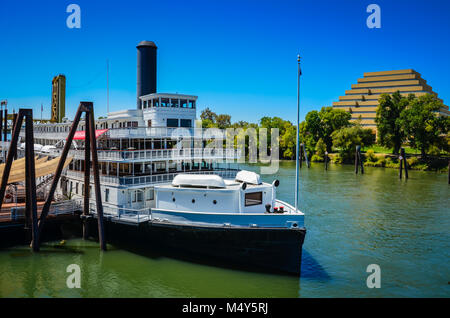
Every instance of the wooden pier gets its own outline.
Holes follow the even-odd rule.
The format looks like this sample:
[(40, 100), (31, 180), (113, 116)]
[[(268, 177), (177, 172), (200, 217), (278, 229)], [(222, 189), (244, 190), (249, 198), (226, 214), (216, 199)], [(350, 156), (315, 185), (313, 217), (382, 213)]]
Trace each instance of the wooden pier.
[[(60, 157), (53, 160), (41, 162), (34, 154), (33, 117), (32, 109), (20, 109), (14, 120), (11, 138), (6, 154), (2, 156), (6, 164), (2, 164), (0, 191), (0, 237), (3, 243), (8, 240), (8, 233), (7, 229), (18, 227), (31, 232), (31, 246), (34, 252), (39, 252), (41, 232), (46, 222), (56, 219), (61, 220), (68, 217), (73, 217), (76, 213), (82, 211), (85, 218), (89, 215), (89, 191), (90, 169), (85, 170), (85, 197), (83, 209), (72, 200), (57, 201), (54, 197), (55, 191), (63, 170), (71, 160), (68, 154), (82, 114), (85, 113), (86, 129), (85, 140), (86, 144), (85, 151), (85, 162), (92, 162), (92, 167), (94, 179), (94, 190), (96, 201), (96, 207), (99, 241), (102, 250), (106, 251), (106, 244), (103, 227), (103, 209), (101, 197), (97, 151), (95, 135), (94, 109), (92, 102), (81, 102), (69, 133), (63, 150)], [(47, 176), (52, 174), (50, 189), (44, 200), (39, 201), (37, 195), (36, 177)], [(19, 135), (23, 122), (25, 126), (25, 158), (17, 160), (17, 150)], [(17, 186), (24, 188), (25, 194), (22, 199), (18, 200)], [(10, 186), (16, 187), (16, 190), (9, 193), (6, 188)], [(12, 192), (14, 203), (3, 201), (11, 199)], [(6, 124), (4, 141), (7, 141)], [(5, 109), (5, 123), (7, 114)], [(0, 135), (3, 127), (0, 126)], [(84, 237), (88, 234), (84, 232)]]

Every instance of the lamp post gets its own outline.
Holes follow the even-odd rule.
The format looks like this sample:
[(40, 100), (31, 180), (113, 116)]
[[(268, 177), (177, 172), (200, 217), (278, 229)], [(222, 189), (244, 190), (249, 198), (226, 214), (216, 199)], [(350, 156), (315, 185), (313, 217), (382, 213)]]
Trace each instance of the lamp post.
[(300, 77), (302, 73), (301, 70), (300, 65), (300, 61), (301, 59), (299, 53), (297, 57), (298, 66), (298, 70), (297, 95), (297, 117), (296, 138), (296, 176), (295, 197), (295, 212), (297, 212), (298, 208), (298, 202), (299, 182), (299, 128), (300, 114), (299, 116), (300, 108)]

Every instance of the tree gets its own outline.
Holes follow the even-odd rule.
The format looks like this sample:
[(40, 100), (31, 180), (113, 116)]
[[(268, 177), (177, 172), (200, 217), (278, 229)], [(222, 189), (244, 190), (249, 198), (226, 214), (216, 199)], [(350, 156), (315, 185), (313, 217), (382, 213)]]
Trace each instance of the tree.
[(390, 148), (393, 148), (393, 153), (398, 154), (400, 149), (406, 138), (406, 134), (403, 123), (400, 116), (414, 97), (413, 93), (406, 97), (402, 96), (399, 91), (398, 91), (391, 95), (387, 94), (382, 94), (379, 100), (379, 105), (377, 109), (375, 121), (377, 125), (378, 137), (378, 143), (383, 146)]
[(218, 128), (223, 129), (229, 128), (231, 125), (231, 115), (221, 114), (220, 115), (216, 115), (216, 121), (215, 119)]
[(200, 116), (201, 119), (204, 120), (209, 120), (214, 123), (216, 122), (216, 120), (217, 114), (213, 112), (207, 106), (207, 108), (203, 110)]
[(325, 144), (328, 152), (331, 152), (332, 148), (333, 141), (332, 137), (332, 133), (344, 127), (348, 127), (350, 124), (351, 114), (343, 110), (332, 108), (334, 107), (323, 107), (319, 113), (320, 122), (321, 126), (321, 136), (320, 136)]
[(271, 129), (278, 129), (279, 135), (280, 145), (279, 149), (280, 153), (280, 158), (288, 158), (290, 159), (295, 158), (296, 132), (296, 127), (292, 125), (291, 121), (286, 121), (279, 117), (269, 117), (265, 116), (260, 119), (260, 128), (263, 128), (267, 129), (267, 138), (270, 143), (271, 137)]
[(371, 128), (362, 128), (358, 122), (356, 125), (348, 127), (344, 127), (332, 133), (333, 146), (339, 150), (339, 154), (344, 161), (348, 161), (352, 160), (355, 150), (356, 146), (359, 145), (363, 147), (372, 145), (375, 141), (375, 135)]
[(301, 132), (302, 141), (306, 146), (309, 153), (314, 153), (317, 142), (321, 139), (325, 143), (327, 152), (331, 152), (333, 143), (332, 136), (331, 138), (333, 132), (343, 127), (346, 127), (350, 125), (351, 114), (343, 110), (336, 109), (332, 107), (322, 107), (321, 111), (309, 111), (305, 118), (305, 124), (302, 134)]
[(405, 130), (410, 146), (421, 151), (422, 156), (426, 157), (427, 150), (433, 145), (437, 144), (441, 144), (444, 137), (448, 133), (450, 125), (450, 120), (448, 117), (440, 116), (437, 113), (444, 104), (431, 94), (427, 94), (417, 98), (415, 96), (410, 99), (409, 107), (402, 112), (400, 121)]
[(281, 158), (284, 158), (295, 159), (296, 153), (296, 126), (292, 125), (290, 122), (286, 122), (285, 127), (284, 133), (280, 136), (280, 151), (282, 154)]

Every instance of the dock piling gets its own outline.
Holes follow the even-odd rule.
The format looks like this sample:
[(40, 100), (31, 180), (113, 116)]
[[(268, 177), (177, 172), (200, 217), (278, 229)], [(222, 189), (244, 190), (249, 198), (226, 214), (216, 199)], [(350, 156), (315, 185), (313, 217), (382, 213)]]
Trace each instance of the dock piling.
[(88, 230), (88, 222), (87, 217), (89, 214), (89, 207), (90, 189), (89, 184), (90, 186), (90, 158), (91, 160), (90, 151), (90, 132), (89, 117), (86, 112), (85, 119), (85, 165), (84, 186), (84, 190), (85, 196), (84, 196), (83, 219), (83, 239), (88, 239), (89, 235)]
[[(99, 171), (97, 154), (94, 117), (93, 106), (93, 102), (81, 102), (76, 114), (65, 145), (58, 164), (47, 199), (42, 209), (41, 216), (39, 222), (39, 233), (41, 233), (43, 227), (56, 189), (57, 184), (59, 180), (68, 154), (77, 128), (83, 112), (85, 113), (85, 126), (90, 126), (85, 132), (85, 138), (90, 138), (90, 148), (92, 156), (92, 161), (94, 176), (94, 182), (96, 198), (99, 233), (99, 241), (102, 250), (106, 250), (106, 244), (104, 239), (103, 222), (103, 211), (101, 199), (101, 194), (99, 176)], [(85, 191), (85, 206), (83, 209), (84, 213), (89, 212), (89, 206), (86, 202), (89, 202), (89, 197)], [(89, 187), (90, 179), (86, 186)], [(85, 170), (85, 178), (87, 173)], [(84, 159), (87, 161), (88, 157)]]
[[(4, 198), (13, 160), (17, 151), (17, 145), (21, 127), (25, 117), (25, 180), (26, 202), (26, 215), (31, 216), (31, 222), (32, 236), (33, 240), (31, 244), (33, 251), (39, 251), (39, 235), (37, 219), (36, 183), (35, 172), (33, 124), (33, 118), (32, 109), (19, 109), (19, 113), (13, 126), (13, 130), (10, 144), (0, 186), (0, 210), (3, 203)], [(4, 136), (6, 140), (6, 133)]]
[(408, 172), (406, 156), (404, 147), (403, 149), (402, 147), (400, 151), (399, 162), (399, 178), (402, 179), (402, 171), (404, 167), (405, 173), (405, 179), (408, 179)]
[(355, 174), (358, 174), (359, 168), (361, 169), (361, 174), (364, 174), (364, 164), (362, 160), (361, 151), (361, 146), (359, 145), (356, 146), (355, 155)]

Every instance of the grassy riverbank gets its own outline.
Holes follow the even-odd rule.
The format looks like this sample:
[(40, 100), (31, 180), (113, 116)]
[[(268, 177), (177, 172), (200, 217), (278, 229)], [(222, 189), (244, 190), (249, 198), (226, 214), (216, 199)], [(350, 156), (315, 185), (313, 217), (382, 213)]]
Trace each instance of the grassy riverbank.
[[(425, 158), (415, 154), (415, 150), (411, 148), (405, 148), (406, 156), (407, 156), (408, 168), (412, 170), (428, 171), (447, 172), (448, 170), (448, 156), (429, 156)], [(372, 147), (363, 153), (364, 166), (376, 167), (391, 168), (399, 169), (400, 162), (398, 156), (383, 152), (378, 154), (379, 149), (375, 149)], [(338, 153), (331, 153), (329, 156), (332, 163), (339, 164), (354, 164), (354, 162), (343, 162)], [(319, 162), (324, 160), (315, 160), (314, 155), (312, 162)]]

